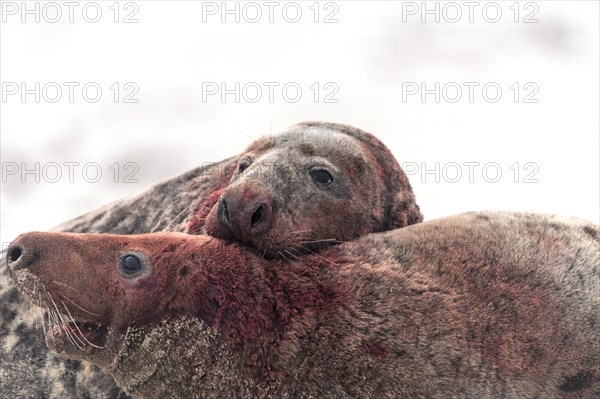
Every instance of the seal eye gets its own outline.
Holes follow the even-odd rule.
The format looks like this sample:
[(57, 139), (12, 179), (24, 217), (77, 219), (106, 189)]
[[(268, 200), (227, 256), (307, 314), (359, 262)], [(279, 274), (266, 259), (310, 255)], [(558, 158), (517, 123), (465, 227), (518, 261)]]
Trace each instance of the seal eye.
[(251, 164), (251, 162), (247, 160), (244, 160), (239, 164), (238, 169), (239, 173), (243, 173)]
[(122, 275), (129, 276), (138, 273), (142, 268), (142, 261), (137, 255), (133, 254), (127, 254), (120, 259), (119, 264), (119, 269)]
[(324, 185), (328, 185), (332, 183), (333, 182), (333, 178), (331, 174), (326, 170), (322, 169), (318, 169), (310, 171), (310, 175), (313, 180), (314, 181), (320, 184)]

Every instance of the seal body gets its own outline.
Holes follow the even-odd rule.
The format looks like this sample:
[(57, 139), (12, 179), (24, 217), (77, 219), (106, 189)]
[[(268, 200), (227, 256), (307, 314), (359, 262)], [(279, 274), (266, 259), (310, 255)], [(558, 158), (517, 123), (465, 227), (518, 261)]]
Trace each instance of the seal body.
[(600, 393), (599, 305), (600, 226), (583, 221), (531, 214), (473, 213), (423, 223), (390, 232), (374, 234), (293, 261), (265, 259), (239, 245), (212, 238), (169, 233), (129, 236), (51, 233), (31, 233), (20, 236), (8, 249), (9, 266), (17, 287), (35, 303), (53, 310), (55, 320), (45, 337), (50, 348), (63, 356), (90, 361), (110, 372), (127, 392), (139, 398), (185, 397), (350, 398), (454, 398), (477, 397), (527, 398), (594, 398)]
[[(250, 245), (265, 255), (289, 258), (329, 246), (334, 243), (349, 241), (369, 233), (390, 230), (421, 222), (423, 218), (407, 177), (388, 148), (373, 135), (347, 125), (317, 122), (306, 122), (291, 127), (279, 135), (262, 137), (251, 144), (239, 158), (239, 164), (228, 186), (206, 219), (206, 233), (219, 238), (227, 238)], [(191, 231), (195, 230), (192, 219)]]

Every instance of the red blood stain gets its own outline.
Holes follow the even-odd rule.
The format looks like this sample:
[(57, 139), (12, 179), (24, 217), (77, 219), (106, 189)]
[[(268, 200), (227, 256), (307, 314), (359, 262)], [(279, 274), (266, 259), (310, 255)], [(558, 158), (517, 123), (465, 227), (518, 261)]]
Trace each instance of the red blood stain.
[(233, 163), (233, 165), (223, 171), (223, 172), (213, 191), (197, 204), (192, 213), (187, 226), (186, 233), (191, 234), (200, 234), (204, 227), (205, 221), (210, 212), (228, 186), (234, 171), (238, 164)]
[(367, 353), (373, 357), (377, 359), (381, 359), (387, 357), (389, 353), (389, 351), (385, 348), (379, 344), (375, 343), (368, 342), (363, 345)]

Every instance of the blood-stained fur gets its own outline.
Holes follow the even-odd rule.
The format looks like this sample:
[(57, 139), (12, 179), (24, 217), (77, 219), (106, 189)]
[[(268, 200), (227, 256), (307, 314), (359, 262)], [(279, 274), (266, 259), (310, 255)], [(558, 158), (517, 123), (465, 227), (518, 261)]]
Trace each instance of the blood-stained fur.
[[(41, 398), (126, 398), (125, 394), (116, 386), (112, 377), (89, 364), (84, 364), (78, 361), (66, 361), (49, 352), (41, 339), (30, 309), (23, 297), (19, 294), (9, 277), (3, 252), (0, 264), (0, 398), (20, 399)], [(212, 207), (218, 196), (211, 202), (210, 194), (226, 188), (238, 161), (236, 157), (221, 162), (195, 169), (162, 183), (156, 185), (141, 194), (115, 202), (58, 226), (54, 231), (127, 234), (137, 234), (165, 230), (185, 232), (190, 212), (199, 206)]]
[[(67, 361), (48, 352), (37, 331), (36, 324), (27, 305), (10, 280), (3, 253), (0, 263), (0, 394), (14, 399), (35, 397), (56, 398), (122, 398), (127, 396), (116, 387), (112, 378), (93, 366), (76, 361)], [(196, 169), (159, 184), (138, 195), (113, 203), (58, 226), (55, 231), (89, 233), (137, 234), (165, 230), (195, 234), (204, 232), (205, 219), (232, 181), (232, 174), (238, 173), (241, 157), (235, 157), (219, 163)], [(291, 127), (286, 134), (320, 130), (333, 136), (336, 130), (349, 137), (356, 137), (361, 147), (369, 149), (365, 154), (379, 158), (376, 162), (368, 158), (374, 172), (378, 177), (373, 189), (386, 193), (378, 202), (382, 211), (376, 223), (371, 221), (366, 226), (360, 226), (353, 235), (372, 231), (390, 229), (419, 221), (421, 216), (406, 178), (389, 152), (375, 137), (349, 126), (318, 122), (308, 122)], [(320, 247), (337, 242), (337, 240), (324, 240), (331, 237), (332, 230), (324, 230), (320, 236), (316, 227), (311, 233), (311, 240), (305, 237), (302, 241), (320, 241)], [(314, 136), (306, 139), (306, 146), (318, 146), (323, 136)], [(311, 243), (302, 243), (311, 250), (318, 249)], [(360, 198), (355, 196), (354, 203), (360, 203)], [(308, 221), (311, 215), (305, 215), (303, 220)], [(264, 144), (264, 140), (259, 140), (256, 145)], [(382, 176), (390, 180), (383, 182)], [(375, 192), (370, 196), (380, 195)]]
[(580, 220), (532, 214), (479, 212), (450, 217), (368, 236), (296, 260), (266, 259), (243, 246), (208, 237), (166, 233), (127, 236), (51, 233), (28, 233), (17, 238), (8, 249), (9, 268), (18, 288), (34, 302), (52, 310), (53, 320), (45, 339), (50, 348), (69, 358), (86, 359), (109, 371), (126, 391), (138, 398), (256, 398), (564, 398), (592, 398), (600, 396), (600, 296), (600, 226)]

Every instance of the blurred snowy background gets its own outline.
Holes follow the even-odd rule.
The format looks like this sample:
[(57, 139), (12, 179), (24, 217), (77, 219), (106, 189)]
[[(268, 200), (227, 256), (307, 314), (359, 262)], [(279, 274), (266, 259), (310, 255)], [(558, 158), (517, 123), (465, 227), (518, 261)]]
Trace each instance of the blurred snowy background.
[[(572, 215), (600, 223), (599, 3), (595, 1), (476, 2), (472, 9), (464, 2), (339, 1), (335, 2), (196, 2), (192, 1), (76, 2), (72, 9), (63, 3), (1, 1), (0, 50), (0, 78), (2, 85), (0, 108), (2, 174), (1, 197), (1, 241), (5, 243), (24, 231), (43, 230), (204, 163), (215, 162), (242, 151), (253, 139), (304, 120), (323, 120), (349, 124), (374, 133), (386, 143), (407, 170), (426, 220), (475, 209), (522, 210)], [(421, 98), (423, 88), (431, 91)]]

